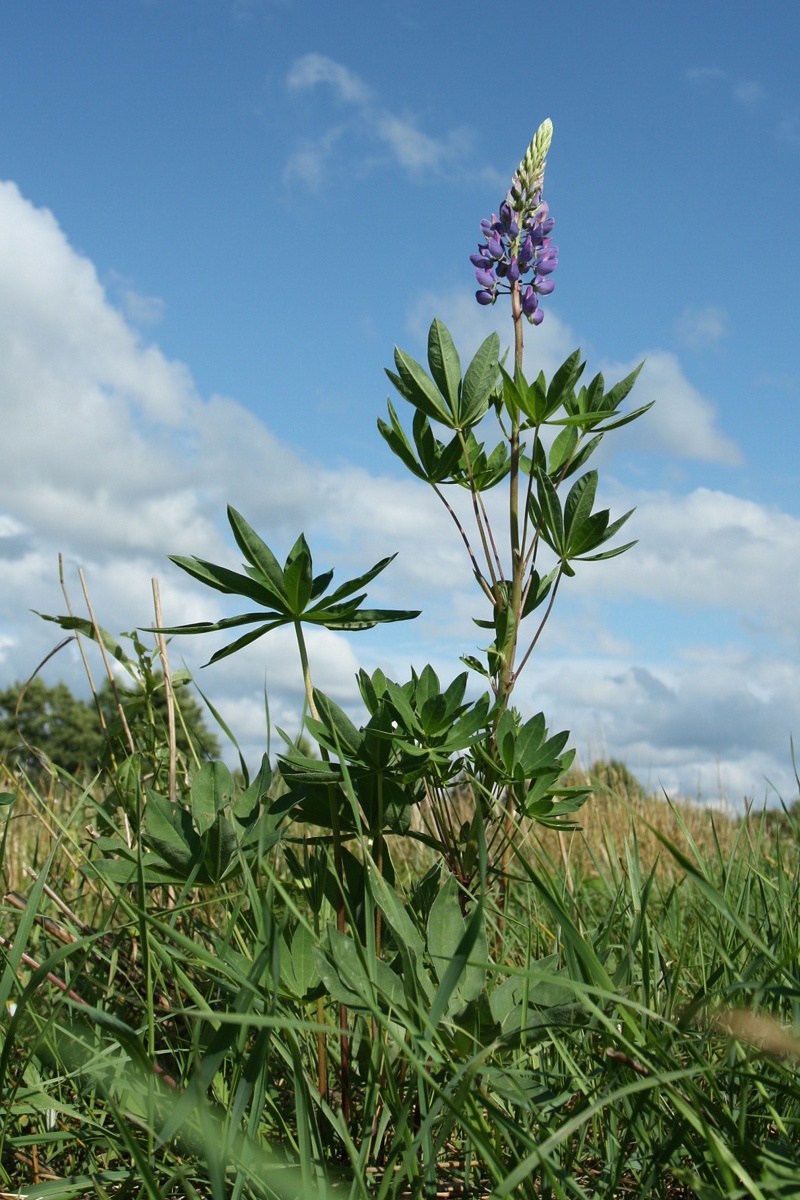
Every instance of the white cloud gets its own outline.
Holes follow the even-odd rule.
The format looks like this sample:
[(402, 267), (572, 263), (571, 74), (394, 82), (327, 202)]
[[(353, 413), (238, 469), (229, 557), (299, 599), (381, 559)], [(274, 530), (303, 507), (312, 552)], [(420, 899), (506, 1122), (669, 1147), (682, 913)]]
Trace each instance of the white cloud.
[(754, 81), (741, 81), (734, 86), (733, 93), (736, 99), (746, 107), (754, 107), (762, 101), (765, 95), (765, 91), (761, 85)]
[(798, 707), (785, 701), (800, 693), (800, 666), (777, 656), (728, 647), (720, 650), (689, 649), (676, 660), (656, 662), (646, 667), (595, 658), (576, 659), (563, 663), (544, 662), (537, 681), (538, 703), (544, 703), (553, 727), (577, 730), (576, 747), (584, 764), (598, 757), (619, 756), (648, 786), (674, 794), (699, 795), (706, 801), (725, 800), (738, 809), (746, 796), (761, 803), (776, 787), (788, 803), (797, 795), (791, 766), (790, 737), (797, 734)]
[(678, 336), (683, 343), (693, 349), (718, 349), (723, 340), (729, 335), (728, 314), (726, 310), (714, 305), (690, 306), (683, 310), (676, 322)]
[(735, 442), (717, 428), (715, 406), (695, 388), (685, 376), (677, 356), (669, 351), (653, 349), (626, 363), (603, 364), (604, 375), (609, 380), (623, 379), (644, 358), (644, 366), (637, 382), (634, 396), (637, 406), (655, 399), (656, 403), (644, 420), (634, 423), (629, 434), (635, 444), (643, 449), (684, 459), (734, 466), (742, 464), (743, 456)]
[(342, 65), (328, 57), (317, 53), (309, 53), (294, 62), (287, 77), (287, 85), (290, 90), (304, 90), (311, 89), (321, 84), (328, 84), (343, 102), (361, 105), (371, 102), (372, 96), (370, 90), (359, 77)]
[[(164, 560), (167, 553), (195, 554), (236, 565), (239, 559), (221, 522), (229, 500), (284, 553), (304, 528), (318, 557), (317, 570), (336, 563), (338, 582), (396, 549), (400, 556), (369, 590), (375, 604), (425, 610), (420, 622), (375, 631), (355, 641), (322, 631), (308, 635), (317, 684), (356, 711), (354, 675), (359, 661), (405, 675), (411, 662), (432, 661), (445, 677), (460, 670), (456, 657), (482, 641), (470, 618), (481, 610), (458, 534), (421, 483), (383, 478), (355, 465), (334, 469), (307, 462), (232, 398), (198, 396), (188, 370), (145, 341), (109, 302), (92, 264), (72, 249), (51, 213), (28, 204), (13, 184), (0, 184), (0, 390), (4, 407), (4, 460), (0, 480), (0, 659), (4, 681), (26, 677), (61, 637), (29, 611), (64, 612), (56, 561), (61, 549), (72, 603), (82, 611), (76, 568), (82, 565), (99, 621), (115, 632), (152, 622), (151, 576), (159, 577), (164, 618), (169, 623), (214, 619), (229, 611), (224, 597), (204, 589)], [(573, 728), (579, 749), (602, 730), (609, 750), (657, 779), (692, 790), (699, 769), (713, 773), (716, 753), (732, 789), (753, 791), (761, 775), (785, 776), (787, 731), (797, 716), (798, 583), (792, 567), (800, 554), (800, 521), (735, 496), (699, 488), (685, 496), (642, 490), (639, 494), (609, 485), (614, 506), (639, 505), (631, 533), (642, 540), (636, 551), (573, 581), (585, 617), (578, 654), (566, 635), (556, 639), (519, 693), (530, 706), (553, 705), (553, 719)], [(273, 722), (296, 732), (303, 700), (295, 646), (284, 630), (197, 677), (240, 736), (250, 763), (263, 747), (265, 670)], [(714, 428), (713, 409), (684, 379), (677, 358), (659, 350), (649, 357), (657, 370), (640, 388), (641, 399), (662, 392), (661, 446), (668, 452), (695, 453), (722, 462), (736, 451)], [(742, 632), (735, 647), (718, 657), (702, 645), (665, 664), (661, 631), (646, 606), (652, 602), (688, 612), (732, 613)], [(439, 313), (471, 350), (487, 335), (495, 315), (444, 296), (426, 298), (424, 308)], [(540, 328), (529, 332), (528, 359), (549, 372), (574, 348), (575, 336), (551, 311)], [(174, 639), (172, 662), (196, 668), (226, 639)], [(635, 604), (636, 621), (620, 636), (591, 605)], [(79, 685), (82, 667), (71, 644), (47, 668), (48, 675)], [(424, 339), (425, 325), (418, 314), (412, 322)]]
[(336, 126), (326, 131), (324, 135), (314, 140), (306, 139), (292, 152), (285, 165), (283, 173), (283, 181), (287, 184), (297, 183), (314, 192), (318, 191), (327, 175), (337, 144), (345, 131), (344, 126)]
[(800, 559), (800, 520), (784, 512), (723, 492), (698, 487), (687, 495), (620, 489), (613, 501), (613, 509), (637, 508), (629, 528), (640, 541), (635, 551), (616, 560), (614, 571), (606, 571), (592, 586), (620, 595), (643, 597), (665, 604), (728, 611), (753, 628), (765, 629), (788, 644), (800, 649), (800, 578), (796, 565)]
[(158, 324), (163, 320), (165, 309), (164, 301), (159, 297), (146, 295), (138, 291), (133, 285), (133, 281), (115, 271), (110, 271), (108, 280), (111, 292), (125, 316), (133, 325), (149, 327)]
[(468, 167), (474, 174), (474, 164), (470, 163), (472, 149), (471, 138), (465, 130), (452, 130), (444, 137), (436, 137), (420, 129), (413, 115), (396, 113), (383, 108), (372, 89), (355, 73), (337, 61), (318, 53), (309, 53), (296, 60), (292, 65), (286, 79), (287, 88), (293, 92), (309, 91), (321, 86), (329, 87), (341, 104), (352, 108), (353, 118), (349, 125), (339, 124), (314, 137), (305, 139), (290, 157), (284, 169), (284, 181), (302, 180), (314, 188), (318, 187), (332, 162), (334, 148), (347, 133), (361, 141), (360, 154), (362, 165), (369, 165), (374, 158), (388, 156), (396, 165), (414, 175), (447, 171), (462, 174)]

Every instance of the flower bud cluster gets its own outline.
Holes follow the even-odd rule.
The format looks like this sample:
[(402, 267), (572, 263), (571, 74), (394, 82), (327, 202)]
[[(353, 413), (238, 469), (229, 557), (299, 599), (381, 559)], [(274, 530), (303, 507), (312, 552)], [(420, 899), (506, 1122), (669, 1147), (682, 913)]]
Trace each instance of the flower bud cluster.
[(493, 213), (490, 219), (481, 221), (480, 226), (485, 241), (471, 257), (479, 287), (475, 297), (480, 305), (492, 305), (502, 292), (511, 292), (518, 284), (522, 311), (535, 326), (542, 322), (543, 314), (539, 306), (539, 296), (549, 295), (556, 285), (551, 276), (558, 263), (558, 247), (553, 245), (550, 235), (554, 225), (547, 203), (541, 200), (541, 190), (529, 192), (521, 175), (517, 175), (498, 215)]

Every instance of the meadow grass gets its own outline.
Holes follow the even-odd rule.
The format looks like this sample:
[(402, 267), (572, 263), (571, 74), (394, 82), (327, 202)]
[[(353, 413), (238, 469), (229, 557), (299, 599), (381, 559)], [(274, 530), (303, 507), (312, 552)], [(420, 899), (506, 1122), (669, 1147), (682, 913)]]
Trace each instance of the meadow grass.
[[(730, 814), (648, 796), (610, 768), (594, 772), (595, 791), (572, 834), (533, 827), (517, 834), (505, 862), (509, 884), (500, 912), (484, 863), (483, 887), (459, 909), (423, 846), (391, 843), (396, 885), (371, 867), (371, 845), (352, 847), (365, 884), (347, 918), (348, 936), (329, 932), (335, 904), (292, 870), (303, 857), (324, 871), (325, 844), (276, 846), (216, 888), (120, 882), (97, 869), (109, 832), (137, 847), (135, 819), (116, 803), (107, 782), (6, 778), (2, 833), (2, 903), (0, 1196), (193, 1198), (437, 1196), (786, 1198), (800, 1196), (800, 947), (798, 893), (799, 826), (793, 812)], [(430, 899), (439, 893), (439, 918), (433, 922)]]

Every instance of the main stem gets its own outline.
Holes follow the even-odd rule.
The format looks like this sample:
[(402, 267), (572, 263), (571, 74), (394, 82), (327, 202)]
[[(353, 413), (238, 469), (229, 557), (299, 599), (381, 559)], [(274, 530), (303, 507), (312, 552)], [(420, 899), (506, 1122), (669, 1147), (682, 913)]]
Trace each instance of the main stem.
[[(514, 666), (522, 602), (524, 567), (520, 535), (519, 488), (521, 441), (520, 436), (520, 414), (518, 410), (512, 413), (510, 440), (509, 508), (511, 563), (511, 594), (510, 599), (511, 623), (503, 653), (498, 690), (498, 718), (505, 709), (514, 685)], [(519, 282), (512, 285), (511, 300), (515, 337), (514, 380), (518, 384), (521, 374), (524, 346), (522, 320), (522, 309)]]
[[(520, 430), (521, 420), (519, 410), (515, 408), (511, 415), (509, 501), (511, 568), (510, 623), (504, 647), (499, 647), (503, 655), (498, 691), (498, 708), (494, 728), (508, 704), (515, 680), (514, 667), (521, 615), (525, 564), (521, 545), (519, 499), (520, 456), (521, 451)], [(509, 877), (508, 869), (509, 853), (513, 832), (512, 802), (510, 792), (506, 790), (506, 801), (503, 827), (502, 865), (499, 884), (498, 907), (498, 939), (502, 941), (505, 913), (508, 901)], [(520, 384), (524, 346), (520, 289), (518, 281), (512, 285), (511, 298), (515, 337), (514, 382)]]
[[(337, 908), (337, 930), (341, 935), (345, 932), (344, 870), (343, 865), (341, 830), (335, 790), (332, 785), (328, 788), (335, 870), (338, 883)], [(342, 1111), (345, 1124), (349, 1124), (350, 1106), (350, 1075), (347, 1006), (339, 1005), (339, 1014), (341, 1049), (341, 1073)], [(294, 623), (300, 658), (306, 697), (310, 714), (315, 721), (319, 721), (319, 713), (315, 703), (308, 656), (301, 622), (297, 619)], [(328, 753), (324, 747), (320, 747), (323, 758), (328, 759)], [(322, 1076), (322, 1063), (317, 1063), (320, 1076)]]

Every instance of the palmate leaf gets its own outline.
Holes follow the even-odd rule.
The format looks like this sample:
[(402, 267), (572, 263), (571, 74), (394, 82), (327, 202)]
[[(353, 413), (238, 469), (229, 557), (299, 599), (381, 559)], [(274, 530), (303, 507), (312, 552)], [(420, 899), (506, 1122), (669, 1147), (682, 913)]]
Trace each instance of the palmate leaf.
[(199, 581), (226, 594), (244, 596), (262, 606), (263, 612), (250, 612), (212, 622), (199, 622), (160, 628), (157, 632), (195, 635), (251, 624), (258, 626), (214, 653), (208, 663), (213, 663), (238, 651), (272, 630), (284, 625), (305, 622), (337, 631), (357, 631), (372, 628), (380, 623), (412, 619), (419, 615), (419, 610), (361, 609), (367, 593), (358, 591), (387, 567), (396, 555), (385, 557), (363, 574), (342, 584), (325, 598), (324, 594), (333, 579), (333, 569), (314, 577), (311, 551), (302, 533), (290, 551), (282, 569), (271, 550), (239, 512), (228, 506), (228, 518), (238, 546), (248, 560), (243, 574), (196, 557), (170, 556), (171, 561)]

